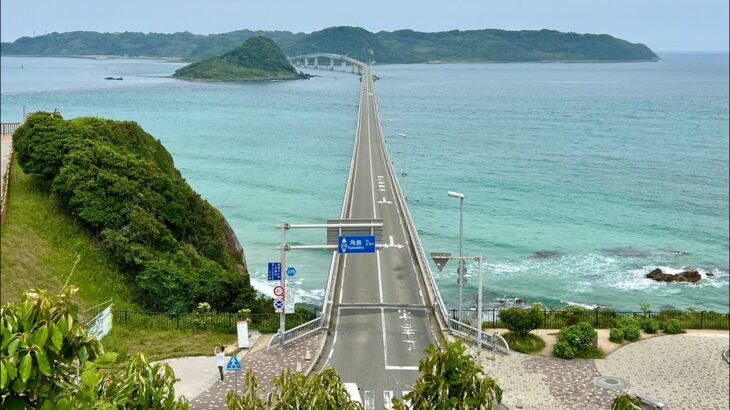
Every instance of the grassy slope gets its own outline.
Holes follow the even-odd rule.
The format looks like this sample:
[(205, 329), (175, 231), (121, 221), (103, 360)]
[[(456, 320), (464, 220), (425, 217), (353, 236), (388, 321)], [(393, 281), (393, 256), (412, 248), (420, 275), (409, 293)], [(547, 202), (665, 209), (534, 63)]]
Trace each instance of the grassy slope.
[[(52, 295), (62, 288), (77, 258), (81, 254), (70, 283), (80, 288), (78, 301), (82, 309), (113, 299), (117, 309), (139, 310), (127, 287), (123, 276), (105, 256), (88, 233), (60, 209), (57, 201), (33, 178), (22, 171), (15, 163), (12, 170), (8, 216), (0, 234), (0, 298), (2, 302), (19, 301), (23, 291), (32, 288), (46, 288)], [(114, 326), (111, 334), (103, 340), (106, 349), (119, 352), (122, 358), (139, 351), (152, 360), (189, 355), (211, 355), (213, 345), (234, 342), (234, 335), (206, 332), (195, 334), (184, 332), (147, 330), (141, 331), (131, 327)]]
[(36, 180), (22, 171), (18, 165), (14, 163), (11, 177), (8, 216), (1, 235), (1, 270), (2, 290), (0, 294), (2, 302), (19, 300), (24, 290), (34, 287), (46, 288), (52, 295), (62, 288), (79, 256), (79, 261), (69, 282), (79, 288), (79, 302), (83, 309), (112, 299), (118, 309), (136, 309), (122, 275), (95, 244), (92, 237), (69, 216), (62, 212), (55, 197), (49, 195)]

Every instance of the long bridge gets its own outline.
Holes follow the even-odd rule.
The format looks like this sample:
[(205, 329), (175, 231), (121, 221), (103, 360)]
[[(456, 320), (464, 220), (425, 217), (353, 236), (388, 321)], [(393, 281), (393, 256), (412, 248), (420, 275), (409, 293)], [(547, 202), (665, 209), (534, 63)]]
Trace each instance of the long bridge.
[[(312, 53), (314, 54), (309, 54), (290, 57), (287, 57), (291, 64), (298, 67), (318, 69), (326, 67), (319, 65), (320, 58), (322, 58), (330, 61), (327, 66), (331, 72), (335, 70), (336, 65), (340, 65), (343, 72), (349, 67), (352, 73), (361, 73), (363, 69), (365, 69), (367, 65), (361, 61), (351, 58), (346, 55), (330, 53)], [(312, 61), (312, 65), (309, 64), (310, 60)], [(339, 60), (340, 64), (335, 63)]]
[[(340, 254), (334, 250), (321, 318), (282, 334), (285, 343), (317, 330), (327, 330), (327, 337), (317, 365), (318, 370), (335, 366), (345, 382), (355, 382), (360, 387), (366, 408), (389, 408), (393, 397), (401, 397), (411, 389), (419, 375), (418, 364), (430, 343), (440, 344), (446, 335), (456, 335), (476, 342), (480, 336), (483, 345), (508, 354), (509, 350), (502, 337), (489, 335), (450, 317), (438, 290), (403, 193), (396, 177), (383, 136), (371, 66), (349, 58), (343, 60), (358, 68), (361, 75), (361, 85), (357, 125), (352, 160), (340, 220), (382, 220), (382, 234), (374, 254)], [(313, 58), (316, 66), (317, 57), (348, 58), (340, 55), (311, 54), (290, 58), (291, 61)], [(276, 336), (270, 345), (275, 345), (281, 336)]]

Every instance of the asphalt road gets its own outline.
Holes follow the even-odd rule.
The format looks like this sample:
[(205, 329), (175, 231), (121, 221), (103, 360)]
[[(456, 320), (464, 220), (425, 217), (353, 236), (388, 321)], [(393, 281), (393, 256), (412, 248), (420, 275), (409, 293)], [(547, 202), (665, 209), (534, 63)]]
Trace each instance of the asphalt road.
[(355, 166), (352, 183), (353, 197), (347, 217), (351, 219), (383, 219), (383, 237), (378, 241), (386, 246), (378, 248), (375, 254), (351, 254), (346, 256), (335, 288), (330, 335), (325, 346), (321, 368), (332, 366), (336, 368), (345, 382), (357, 383), (366, 408), (388, 408), (389, 397), (400, 397), (411, 388), (418, 376), (418, 362), (425, 354), (425, 350), (436, 338), (429, 320), (429, 306), (428, 295), (420, 274), (416, 272), (415, 252), (406, 233), (404, 217), (394, 195), (396, 182), (391, 180), (384, 154), (385, 145), (376, 110), (376, 98), (369, 69), (365, 69), (362, 76), (358, 131), (356, 135)]

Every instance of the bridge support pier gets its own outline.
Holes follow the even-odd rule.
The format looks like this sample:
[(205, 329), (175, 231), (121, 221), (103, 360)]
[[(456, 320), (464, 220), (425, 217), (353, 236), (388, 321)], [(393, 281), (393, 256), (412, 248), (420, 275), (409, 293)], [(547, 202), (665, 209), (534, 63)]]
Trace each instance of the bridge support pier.
[(306, 56), (304, 59), (304, 67), (307, 68), (308, 68), (309, 59)]
[(351, 73), (355, 73), (355, 64), (351, 64)]
[(329, 69), (330, 71), (334, 71), (334, 67), (335, 61), (334, 59), (330, 58), (330, 62)]
[(344, 59), (341, 64), (342, 68), (341, 70), (344, 72), (346, 71), (346, 62)]
[(319, 59), (320, 58), (316, 57), (314, 59), (314, 67), (315, 69), (319, 69)]

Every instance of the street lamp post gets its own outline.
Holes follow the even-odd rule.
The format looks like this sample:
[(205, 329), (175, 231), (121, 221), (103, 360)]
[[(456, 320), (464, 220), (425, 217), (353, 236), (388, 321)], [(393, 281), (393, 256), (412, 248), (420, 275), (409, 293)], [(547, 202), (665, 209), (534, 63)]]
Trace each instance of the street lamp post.
[(464, 239), (464, 226), (463, 221), (464, 199), (464, 195), (458, 192), (448, 191), (448, 196), (454, 197), (460, 199), (460, 231), (459, 260), (458, 275), (459, 295), (459, 302), (458, 306), (459, 312), (459, 317), (460, 319), (463, 309), (463, 290), (465, 283), (465, 277), (466, 269), (463, 257)]
[(407, 178), (408, 174), (407, 171), (408, 149), (407, 135), (403, 133), (398, 133), (398, 137), (402, 138), (404, 142), (404, 163), (403, 170), (401, 174), (403, 178), (403, 186), (404, 196), (407, 201), (407, 191), (406, 187), (407, 183)]

